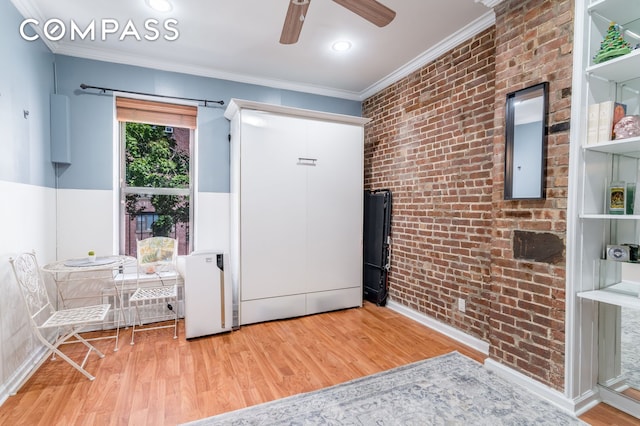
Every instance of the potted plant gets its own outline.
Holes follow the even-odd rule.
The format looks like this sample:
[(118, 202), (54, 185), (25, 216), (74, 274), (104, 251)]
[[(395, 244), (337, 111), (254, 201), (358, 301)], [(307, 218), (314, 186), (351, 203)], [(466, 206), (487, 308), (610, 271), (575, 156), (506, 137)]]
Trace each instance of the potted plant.
[(88, 258), (90, 262), (95, 262), (96, 260), (96, 258), (95, 251), (91, 250), (89, 251), (88, 252)]

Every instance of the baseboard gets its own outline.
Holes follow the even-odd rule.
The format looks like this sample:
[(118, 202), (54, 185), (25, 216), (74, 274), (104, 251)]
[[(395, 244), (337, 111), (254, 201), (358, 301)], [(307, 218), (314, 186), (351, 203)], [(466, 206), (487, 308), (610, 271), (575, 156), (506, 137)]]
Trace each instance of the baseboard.
[(450, 338), (463, 344), (486, 355), (489, 355), (489, 343), (461, 331), (455, 328), (427, 316), (423, 314), (398, 303), (388, 299), (386, 306), (390, 309), (416, 321), (428, 327), (445, 335)]
[(487, 357), (484, 364), (487, 369), (492, 372), (510, 382), (520, 386), (572, 415), (576, 415), (576, 401), (567, 397), (562, 393), (536, 380), (498, 362)]
[(0, 406), (11, 396), (16, 394), (20, 388), (33, 372), (35, 368), (37, 368), (43, 357), (47, 355), (47, 347), (41, 346), (38, 350), (34, 351), (31, 355), (12, 375), (7, 381), (0, 386)]
[(601, 395), (595, 390), (591, 390), (586, 393), (580, 397), (574, 400), (574, 413), (577, 417), (581, 415), (593, 408), (597, 405), (602, 402)]

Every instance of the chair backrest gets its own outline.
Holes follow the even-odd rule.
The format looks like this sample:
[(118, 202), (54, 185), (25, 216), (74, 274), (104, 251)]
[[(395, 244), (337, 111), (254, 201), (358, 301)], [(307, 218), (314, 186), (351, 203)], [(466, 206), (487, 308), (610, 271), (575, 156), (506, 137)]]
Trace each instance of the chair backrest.
[(137, 260), (140, 267), (143, 271), (149, 272), (148, 269), (152, 272), (174, 270), (176, 262), (178, 249), (178, 240), (167, 237), (151, 237), (146, 239), (137, 241)]
[(50, 301), (48, 293), (38, 265), (35, 253), (24, 253), (10, 259), (14, 274), (19, 285), (20, 290), (31, 320), (34, 325), (40, 325), (42, 317), (47, 317), (55, 310)]

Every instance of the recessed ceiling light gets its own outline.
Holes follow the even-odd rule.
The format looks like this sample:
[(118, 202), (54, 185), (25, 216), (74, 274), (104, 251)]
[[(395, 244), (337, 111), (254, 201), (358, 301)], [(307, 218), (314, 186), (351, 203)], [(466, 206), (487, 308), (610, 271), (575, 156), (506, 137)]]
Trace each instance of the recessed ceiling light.
[(172, 7), (171, 3), (167, 0), (147, 0), (147, 4), (153, 9), (160, 12), (166, 12), (171, 11)]
[(352, 45), (349, 41), (341, 40), (342, 41), (337, 41), (332, 45), (332, 49), (336, 51), (344, 51), (349, 50), (352, 46)]

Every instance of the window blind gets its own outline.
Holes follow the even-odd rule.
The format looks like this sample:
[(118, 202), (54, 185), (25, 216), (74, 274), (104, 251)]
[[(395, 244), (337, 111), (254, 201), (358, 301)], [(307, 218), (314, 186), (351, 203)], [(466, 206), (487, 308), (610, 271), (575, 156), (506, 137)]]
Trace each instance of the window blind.
[(116, 112), (118, 121), (147, 123), (156, 125), (195, 129), (197, 120), (197, 107), (193, 106), (151, 101), (122, 97), (116, 97)]

